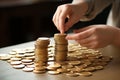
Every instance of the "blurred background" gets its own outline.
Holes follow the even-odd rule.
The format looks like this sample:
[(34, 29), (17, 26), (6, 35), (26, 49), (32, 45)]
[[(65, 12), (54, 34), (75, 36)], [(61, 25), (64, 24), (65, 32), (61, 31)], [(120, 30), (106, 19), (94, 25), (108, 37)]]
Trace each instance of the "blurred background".
[[(52, 21), (52, 19), (53, 15), (56, 10), (57, 6), (59, 6), (59, 5), (72, 2), (72, 0), (0, 0), (0, 48), (3, 47), (18, 44), (26, 42), (35, 40), (39, 37), (53, 37), (54, 33), (55, 33), (59, 32), (54, 25)], [(88, 22), (78, 22), (78, 23), (74, 25), (74, 28), (80, 28), (84, 27), (88, 25), (95, 24), (105, 24), (106, 22), (107, 16), (111, 7), (112, 6), (109, 6), (100, 14), (93, 20)], [(67, 32), (71, 32), (73, 28), (72, 28)]]

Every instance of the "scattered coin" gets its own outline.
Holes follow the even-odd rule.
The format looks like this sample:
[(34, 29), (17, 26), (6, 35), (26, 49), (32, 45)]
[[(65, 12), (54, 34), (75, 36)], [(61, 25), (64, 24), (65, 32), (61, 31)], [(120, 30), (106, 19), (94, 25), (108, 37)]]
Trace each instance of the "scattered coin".
[(68, 73), (65, 75), (72, 77), (76, 77), (80, 75), (76, 73), (75, 73)]
[(96, 71), (97, 70), (101, 70), (105, 68), (102, 66), (95, 66)]
[(48, 71), (49, 74), (54, 75), (60, 74), (60, 72), (56, 71)]
[(92, 76), (92, 73), (90, 72), (82, 72), (78, 74), (81, 76), (86, 76), (84, 77)]
[(32, 72), (34, 69), (35, 68), (26, 67), (22, 69), (23, 71), (28, 72)]
[(61, 73), (66, 73), (70, 71), (71, 70), (67, 69), (60, 68), (56, 70)]
[(11, 61), (10, 64), (13, 65), (18, 65), (22, 63), (21, 61)]
[(14, 57), (9, 60), (13, 61), (19, 61), (23, 58), (18, 58)]
[(8, 60), (12, 57), (8, 55), (4, 56), (1, 56), (0, 59), (3, 60)]
[(13, 65), (12, 67), (16, 69), (21, 69), (25, 67), (25, 65), (21, 64), (19, 65)]
[(33, 60), (24, 59), (20, 60), (25, 63), (33, 62), (31, 61)]
[(70, 61), (69, 64), (74, 66), (82, 64), (81, 63), (81, 61)]
[(36, 66), (33, 64), (31, 65), (27, 65), (28, 68), (34, 68)]

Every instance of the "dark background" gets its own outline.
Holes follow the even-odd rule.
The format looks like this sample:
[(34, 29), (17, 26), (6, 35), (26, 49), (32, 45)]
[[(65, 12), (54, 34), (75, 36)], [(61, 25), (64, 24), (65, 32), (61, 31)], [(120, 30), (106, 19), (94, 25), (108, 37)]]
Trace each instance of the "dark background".
[[(54, 33), (55, 33), (59, 32), (54, 25), (52, 21), (52, 19), (53, 15), (56, 10), (57, 6), (65, 3), (69, 3), (72, 1), (70, 0), (55, 0), (57, 1), (53, 1), (39, 2), (34, 4), (18, 6), (2, 7), (0, 5), (0, 47), (3, 47), (17, 44), (21, 43), (35, 40), (39, 37), (43, 37), (41, 36), (48, 37), (53, 37)], [(109, 11), (111, 7), (112, 6), (109, 6), (100, 14), (93, 20), (88, 22), (79, 22), (73, 26), (75, 27), (67, 31), (70, 32), (75, 28), (80, 28), (84, 27), (88, 25), (95, 24), (105, 24)]]

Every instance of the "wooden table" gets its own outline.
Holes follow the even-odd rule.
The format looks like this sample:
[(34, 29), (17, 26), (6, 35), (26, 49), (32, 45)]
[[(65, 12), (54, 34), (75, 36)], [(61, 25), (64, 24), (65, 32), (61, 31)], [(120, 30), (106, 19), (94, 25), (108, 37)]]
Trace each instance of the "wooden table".
[[(103, 49), (101, 49), (101, 50), (104, 55), (113, 56), (113, 58), (112, 62), (111, 62), (106, 66), (104, 70), (101, 70), (94, 73), (93, 76), (89, 77), (85, 77), (81, 76), (77, 77), (70, 77), (63, 74), (57, 75), (49, 75), (48, 73), (42, 74), (35, 74), (31, 72), (23, 72), (22, 70), (14, 69), (5, 61), (0, 61), (0, 80), (120, 80), (120, 49), (114, 48), (116, 47), (109, 46)], [(34, 46), (34, 41), (30, 42), (25, 43), (12, 46), (10, 46), (3, 48), (0, 49), (0, 53), (6, 53), (6, 54), (14, 48), (21, 48)]]

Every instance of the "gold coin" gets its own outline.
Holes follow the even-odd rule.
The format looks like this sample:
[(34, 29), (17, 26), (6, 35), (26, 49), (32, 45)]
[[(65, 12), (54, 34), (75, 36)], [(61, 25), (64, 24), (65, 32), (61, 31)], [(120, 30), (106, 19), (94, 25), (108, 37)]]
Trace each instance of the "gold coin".
[(76, 73), (67, 73), (66, 75), (71, 77), (75, 77), (80, 76)]
[(18, 58), (14, 57), (9, 60), (13, 61), (19, 61), (23, 58)]
[(48, 71), (48, 74), (55, 75), (60, 74), (60, 72), (56, 71)]
[(71, 64), (67, 65), (62, 65), (62, 68), (65, 69), (69, 69), (73, 68), (73, 65), (69, 65)]
[(36, 62), (34, 63), (35, 67), (43, 66), (47, 64), (41, 61), (38, 62)]
[(35, 58), (35, 56), (30, 56), (32, 57), (25, 57), (25, 59), (32, 60), (36, 59)]
[(28, 57), (33, 56), (36, 54), (34, 53), (25, 53), (24, 56)]
[(35, 65), (31, 64), (33, 65), (25, 65), (29, 68), (35, 68)]
[(60, 68), (56, 70), (61, 73), (66, 73), (70, 71), (71, 70)]
[(34, 73), (38, 74), (42, 74), (46, 72), (46, 70), (41, 71), (33, 70)]
[(81, 61), (69, 61), (68, 65), (69, 64), (74, 66), (82, 64), (81, 63)]
[(22, 64), (27, 65), (32, 65), (34, 63), (32, 62), (22, 62)]
[(21, 69), (25, 67), (25, 65), (21, 64), (19, 65), (13, 65), (12, 67), (16, 69)]
[(8, 63), (12, 62), (10, 61), (12, 60), (7, 60)]
[(8, 60), (12, 57), (8, 55), (4, 56), (0, 56), (0, 59), (3, 60)]
[(23, 71), (27, 72), (31, 72), (35, 69), (34, 68), (30, 68), (26, 67), (22, 69)]
[(26, 56), (22, 54), (18, 54), (16, 55), (15, 56), (15, 57), (20, 58), (22, 58)]
[(41, 37), (37, 39), (35, 43), (35, 48), (47, 48), (49, 44), (49, 38), (45, 37)]
[(83, 70), (83, 71), (90, 72), (97, 70), (94, 68), (96, 67), (88, 67), (84, 69)]
[(54, 64), (50, 64), (49, 67), (56, 68), (58, 68), (62, 66), (58, 63), (52, 63)]
[(92, 73), (90, 72), (80, 72), (79, 74), (80, 76), (84, 76), (89, 77), (87, 76), (92, 76)]
[(17, 53), (12, 51), (8, 53), (11, 55), (16, 55)]
[(32, 60), (24, 59), (20, 60), (24, 63), (28, 63), (33, 61)]
[(21, 61), (11, 61), (10, 64), (13, 65), (18, 65), (22, 63)]
[(102, 66), (95, 66), (96, 71), (97, 70), (101, 70), (105, 68)]
[(35, 67), (35, 70), (40, 71), (46, 70), (46, 66), (38, 66), (40, 67)]

